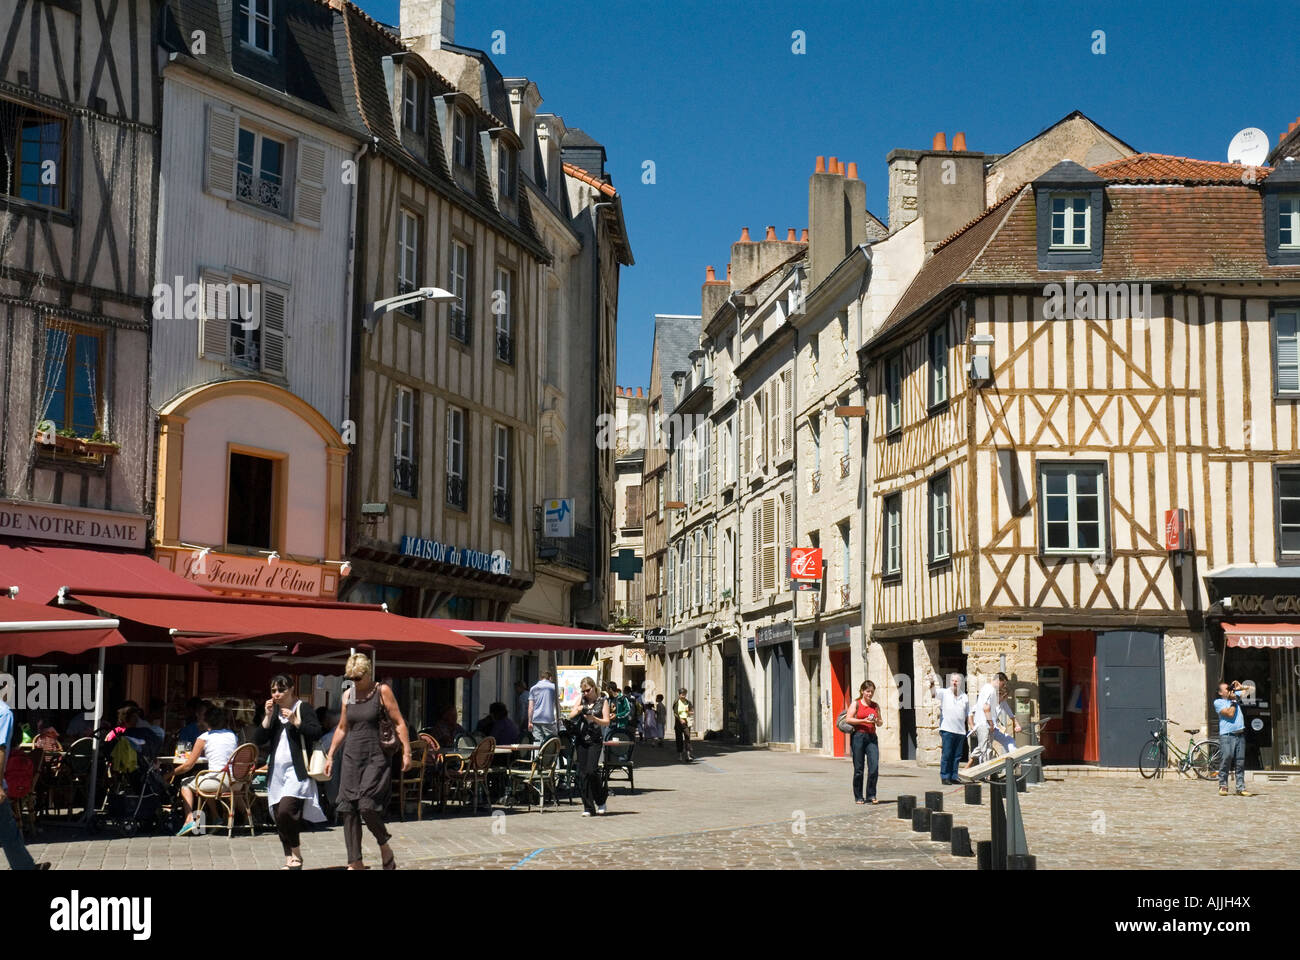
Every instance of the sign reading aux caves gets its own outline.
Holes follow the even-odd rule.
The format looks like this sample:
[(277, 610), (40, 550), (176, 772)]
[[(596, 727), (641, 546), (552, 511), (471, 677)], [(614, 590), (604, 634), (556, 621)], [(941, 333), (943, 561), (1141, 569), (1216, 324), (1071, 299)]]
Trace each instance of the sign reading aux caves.
[(510, 575), (513, 563), (499, 550), (489, 554), (467, 548), (459, 548), (428, 539), (407, 536), (403, 536), (400, 547), (401, 555), (445, 563), (499, 575)]
[(567, 499), (553, 499), (545, 501), (544, 514), (544, 536), (555, 538), (573, 537), (574, 499)]

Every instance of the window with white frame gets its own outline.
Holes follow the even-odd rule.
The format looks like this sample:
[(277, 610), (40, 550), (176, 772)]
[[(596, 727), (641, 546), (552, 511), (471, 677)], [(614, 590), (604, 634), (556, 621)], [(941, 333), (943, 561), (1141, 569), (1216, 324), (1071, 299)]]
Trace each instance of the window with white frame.
[(503, 142), (498, 144), (498, 188), (500, 196), (510, 199), (514, 199), (516, 195), (517, 155), (514, 148)]
[(493, 516), (494, 519), (507, 522), (510, 520), (512, 511), (511, 482), (511, 429), (498, 423), (494, 428)]
[(446, 498), (448, 505), (464, 511), (467, 503), (465, 439), (465, 411), (459, 408), (449, 406), (447, 410), (446, 449)]
[(238, 129), (236, 165), (236, 197), (241, 201), (288, 216), (288, 208), (285, 184), (285, 166), (288, 149), (287, 142), (242, 125)]
[(495, 285), (493, 295), (493, 311), (495, 318), (495, 334), (496, 340), (495, 355), (498, 360), (510, 364), (514, 363), (513, 312), (513, 273), (507, 269), (498, 267), (495, 272)]
[(1285, 194), (1278, 197), (1278, 248), (1293, 249), (1300, 248), (1300, 194)]
[(882, 572), (885, 577), (893, 577), (901, 575), (901, 492), (883, 498), (882, 550)]
[(1300, 562), (1300, 465), (1278, 465), (1277, 470), (1277, 528), (1279, 561)]
[(449, 259), (449, 291), (459, 299), (450, 305), (450, 337), (464, 343), (469, 343), (470, 336), (468, 319), (470, 310), (469, 291), (469, 276), (470, 250), (466, 244), (453, 239)]
[(702, 605), (704, 588), (703, 583), (703, 554), (704, 550), (702, 529), (697, 528), (692, 535), (691, 542), (693, 546), (693, 581), (692, 606)]
[(900, 429), (902, 425), (901, 416), (901, 357), (896, 355), (885, 361), (886, 413), (886, 432), (891, 433)]
[(1107, 538), (1105, 504), (1106, 477), (1104, 464), (1064, 462), (1060, 463), (1039, 463), (1041, 531), (1041, 552), (1045, 554), (1075, 554), (1099, 555), (1107, 553)]
[(453, 130), (452, 144), (453, 148), (453, 161), (455, 165), (465, 170), (472, 170), (473, 166), (472, 133), (472, 124), (468, 113), (462, 109), (457, 108), (453, 110), (452, 126)]
[(420, 134), (423, 129), (423, 80), (415, 71), (408, 67), (403, 69), (403, 124), (405, 129), (413, 133)]
[(1074, 248), (1087, 249), (1091, 247), (1090, 226), (1091, 203), (1089, 194), (1058, 194), (1052, 194), (1051, 201), (1050, 243), (1052, 248), (1069, 249)]
[(416, 431), (415, 427), (416, 393), (406, 386), (397, 386), (394, 395), (393, 418), (393, 444), (394, 490), (408, 496), (416, 496), (418, 488), (417, 466), (415, 444)]
[(731, 527), (723, 531), (721, 561), (722, 575), (720, 585), (722, 593), (730, 596), (733, 576), (732, 571), (734, 544), (734, 535)]
[(950, 559), (951, 554), (951, 541), (950, 474), (946, 472), (932, 479), (929, 484), (930, 552), (930, 559), (933, 564)]
[(718, 457), (720, 482), (723, 486), (735, 481), (735, 475), (732, 451), (732, 444), (734, 440), (734, 415), (723, 420), (718, 440)]
[[(398, 263), (397, 290), (399, 294), (410, 292), (419, 288), (419, 254), (421, 227), (421, 218), (416, 214), (404, 208), (400, 212), (398, 226)], [(418, 311), (418, 304), (408, 304), (401, 309), (409, 315), (416, 316)]]
[(928, 404), (931, 408), (947, 402), (949, 396), (949, 369), (948, 332), (946, 324), (942, 323), (930, 330), (929, 343), (930, 376)]
[(268, 54), (274, 53), (274, 0), (239, 0), (239, 14), (238, 33), (241, 43)]
[(1291, 307), (1284, 309), (1275, 309), (1273, 316), (1273, 346), (1275, 391), (1279, 394), (1300, 394), (1300, 307)]

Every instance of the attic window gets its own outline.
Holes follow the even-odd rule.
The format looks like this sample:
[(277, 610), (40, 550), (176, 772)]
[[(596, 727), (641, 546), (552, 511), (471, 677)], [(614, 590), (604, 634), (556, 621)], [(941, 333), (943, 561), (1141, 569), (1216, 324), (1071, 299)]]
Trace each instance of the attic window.
[(1300, 249), (1300, 193), (1283, 195), (1279, 196), (1278, 246), (1282, 249)]
[(274, 54), (274, 0), (240, 0), (238, 33), (242, 43), (268, 54)]
[(1261, 183), (1264, 219), (1265, 243), (1267, 262), (1273, 266), (1287, 265), (1291, 266), (1300, 265), (1300, 166), (1292, 157), (1285, 157)]
[(473, 155), (471, 147), (471, 121), (466, 112), (457, 108), (453, 113), (453, 160), (457, 166), (466, 169), (472, 169), (473, 161)]
[(1064, 249), (1085, 250), (1090, 247), (1090, 199), (1088, 194), (1053, 194), (1051, 198), (1051, 239), (1050, 244), (1052, 249)]
[(507, 198), (514, 199), (516, 195), (516, 182), (518, 161), (515, 150), (504, 142), (498, 145), (498, 188), (501, 196)]
[(418, 134), (422, 132), (423, 100), (421, 78), (412, 70), (408, 68), (403, 71), (403, 124), (406, 130)]

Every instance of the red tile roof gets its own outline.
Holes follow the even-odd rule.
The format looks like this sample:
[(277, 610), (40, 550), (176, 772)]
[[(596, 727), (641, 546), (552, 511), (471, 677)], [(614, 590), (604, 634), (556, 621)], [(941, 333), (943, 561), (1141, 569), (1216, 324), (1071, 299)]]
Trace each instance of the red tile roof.
[(598, 179), (592, 174), (585, 170), (570, 163), (564, 162), (562, 166), (564, 173), (577, 179), (599, 190), (608, 197), (615, 197), (619, 194), (612, 185)]
[(1263, 166), (1251, 167), (1225, 162), (1203, 160), (1152, 153), (1144, 153), (1104, 163), (1092, 168), (1093, 172), (1110, 182), (1199, 184), (1216, 183), (1244, 183), (1242, 175), (1251, 170), (1254, 182), (1264, 179), (1273, 169)]

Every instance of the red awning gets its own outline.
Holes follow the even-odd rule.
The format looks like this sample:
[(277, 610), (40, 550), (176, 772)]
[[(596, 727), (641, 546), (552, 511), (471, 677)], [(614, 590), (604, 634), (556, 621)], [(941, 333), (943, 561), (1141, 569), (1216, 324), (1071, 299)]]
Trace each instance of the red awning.
[(117, 630), (115, 621), (91, 617), (60, 608), (43, 606), (0, 596), (0, 655), (13, 655), (28, 658), (42, 657), (52, 653), (79, 654), (91, 649), (121, 645), (127, 642)]
[(628, 635), (556, 625), (491, 621), (445, 620), (436, 620), (441, 626), (483, 643), (486, 651), (513, 649), (554, 651), (592, 648), (625, 644), (632, 639)]
[(144, 554), (28, 543), (19, 545), (0, 543), (0, 589), (18, 585), (20, 600), (43, 604), (55, 599), (61, 586), (88, 592), (124, 592), (189, 596), (211, 596), (207, 591), (175, 574)]
[(1228, 647), (1274, 648), (1293, 648), (1300, 647), (1300, 623), (1222, 623)]
[(293, 649), (295, 659), (316, 656), (332, 659), (352, 646), (374, 650), (381, 661), (385, 659), (452, 666), (469, 665), (482, 650), (482, 645), (444, 627), (440, 621), (404, 617), (386, 612), (380, 606), (326, 602), (291, 602), (219, 597), (206, 592), (197, 598), (126, 595), (77, 591), (76, 600), (126, 619), (172, 630), (175, 647), (181, 654), (226, 644), (279, 646)]

